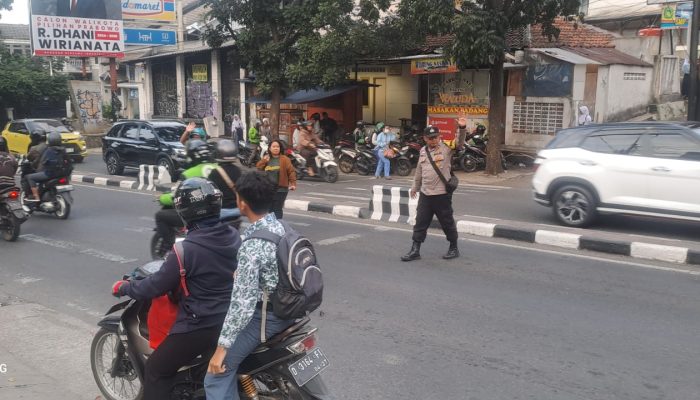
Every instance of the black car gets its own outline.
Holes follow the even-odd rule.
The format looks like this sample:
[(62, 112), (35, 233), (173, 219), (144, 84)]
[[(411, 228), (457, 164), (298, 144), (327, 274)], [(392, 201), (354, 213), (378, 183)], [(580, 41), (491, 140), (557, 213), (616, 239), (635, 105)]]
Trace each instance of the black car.
[(154, 120), (142, 121), (132, 120), (116, 122), (102, 139), (103, 158), (106, 164), (109, 174), (116, 175), (122, 174), (125, 167), (132, 167), (137, 168), (142, 164), (165, 166), (173, 177), (177, 171), (182, 168), (186, 161), (186, 150), (179, 140), (186, 127), (183, 123), (176, 121), (162, 121)]

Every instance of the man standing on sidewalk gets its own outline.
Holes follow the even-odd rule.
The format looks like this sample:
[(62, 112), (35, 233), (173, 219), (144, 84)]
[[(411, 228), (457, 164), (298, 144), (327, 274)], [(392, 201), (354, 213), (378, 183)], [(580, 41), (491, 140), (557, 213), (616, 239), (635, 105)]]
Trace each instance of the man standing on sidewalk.
[[(442, 142), (439, 129), (430, 125), (424, 131), (424, 139), (427, 145), (421, 149), (420, 155), (415, 174), (413, 186), (410, 191), (411, 198), (415, 198), (421, 192), (417, 207), (416, 220), (413, 230), (413, 244), (411, 250), (405, 255), (401, 257), (401, 261), (411, 261), (420, 259), (420, 248), (427, 236), (427, 231), (432, 221), (434, 215), (436, 215), (450, 244), (447, 252), (442, 258), (451, 259), (459, 257), (457, 229), (453, 214), (452, 201), (452, 194), (447, 191), (446, 186), (428, 157), (428, 151), (433, 161), (446, 180), (451, 176), (451, 162), (452, 150)], [(466, 131), (466, 117), (462, 116), (458, 119), (460, 141)]]

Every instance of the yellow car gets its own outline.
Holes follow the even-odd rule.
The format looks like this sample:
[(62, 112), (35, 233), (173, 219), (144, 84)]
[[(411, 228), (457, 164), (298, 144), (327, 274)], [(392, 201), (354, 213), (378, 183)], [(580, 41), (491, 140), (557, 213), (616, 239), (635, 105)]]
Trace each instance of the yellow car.
[(41, 131), (47, 134), (51, 132), (61, 132), (62, 144), (70, 158), (76, 162), (82, 162), (87, 153), (87, 148), (85, 138), (78, 132), (72, 132), (60, 122), (52, 119), (22, 119), (20, 120), (12, 121), (7, 124), (2, 132), (2, 136), (6, 139), (10, 152), (19, 155), (23, 155), (27, 154), (31, 143), (30, 132)]

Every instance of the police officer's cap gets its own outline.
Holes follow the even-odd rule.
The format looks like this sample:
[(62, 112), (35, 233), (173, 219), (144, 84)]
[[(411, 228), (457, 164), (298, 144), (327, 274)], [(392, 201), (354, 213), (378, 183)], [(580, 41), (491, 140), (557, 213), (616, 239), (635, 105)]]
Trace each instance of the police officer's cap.
[(440, 132), (438, 128), (433, 126), (427, 126), (424, 131), (424, 136), (431, 138), (436, 137), (440, 135)]

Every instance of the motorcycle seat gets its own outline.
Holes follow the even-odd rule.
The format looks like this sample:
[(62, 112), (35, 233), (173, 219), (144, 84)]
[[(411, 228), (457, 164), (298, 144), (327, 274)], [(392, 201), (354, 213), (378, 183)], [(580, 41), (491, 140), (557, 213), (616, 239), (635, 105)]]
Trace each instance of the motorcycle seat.
[(279, 333), (260, 345), (258, 347), (255, 351), (255, 353), (267, 350), (284, 341), (293, 334), (298, 331), (304, 326), (310, 322), (310, 318), (307, 316), (298, 320), (293, 324), (283, 331)]

